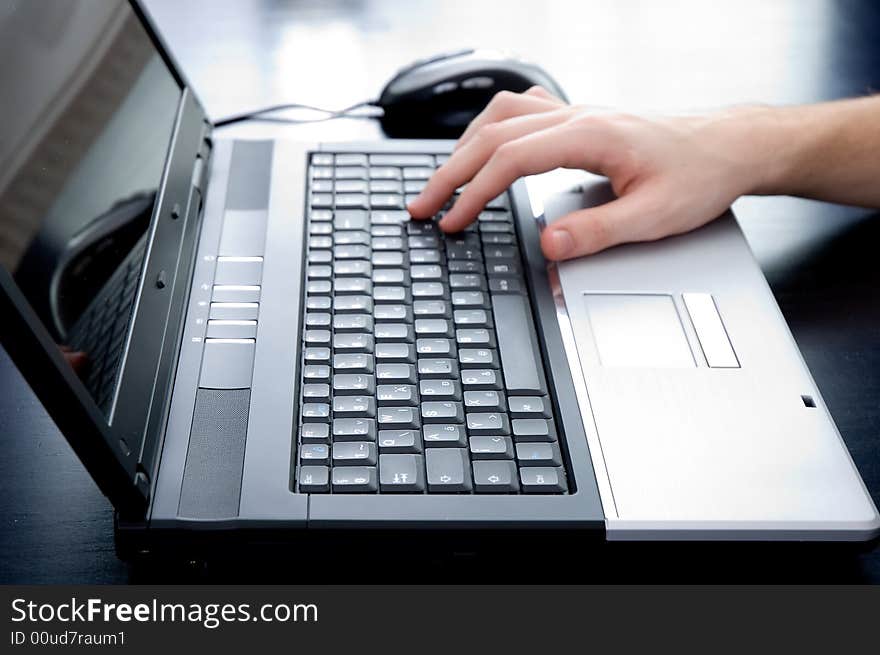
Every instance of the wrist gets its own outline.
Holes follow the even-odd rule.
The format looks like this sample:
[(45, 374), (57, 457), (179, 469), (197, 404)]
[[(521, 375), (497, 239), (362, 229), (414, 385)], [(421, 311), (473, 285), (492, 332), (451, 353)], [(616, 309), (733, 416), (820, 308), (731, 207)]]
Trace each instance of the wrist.
[(736, 166), (735, 173), (740, 182), (739, 195), (775, 195), (791, 193), (793, 176), (800, 167), (799, 163), (803, 158), (805, 132), (801, 107), (745, 106), (732, 109), (722, 114), (721, 128), (726, 134), (725, 138)]

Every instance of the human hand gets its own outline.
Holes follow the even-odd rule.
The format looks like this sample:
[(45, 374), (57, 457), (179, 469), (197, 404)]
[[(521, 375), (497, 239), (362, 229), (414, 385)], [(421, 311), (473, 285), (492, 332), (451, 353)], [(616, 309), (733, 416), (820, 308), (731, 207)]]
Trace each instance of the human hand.
[(721, 215), (737, 197), (754, 189), (759, 178), (757, 149), (748, 146), (748, 115), (761, 109), (734, 110), (703, 116), (645, 118), (621, 114), (601, 114), (584, 107), (568, 105), (537, 86), (523, 94), (499, 93), (465, 131), (448, 161), (437, 170), (420, 195), (407, 207), (414, 218), (429, 218), (438, 212), (461, 184), (466, 187), (439, 224), (444, 231), (457, 232), (473, 221), (487, 202), (504, 191), (517, 178), (560, 168), (579, 168), (608, 177), (618, 198), (604, 205), (573, 212), (553, 222), (542, 232), (541, 247), (548, 259), (559, 260), (590, 254), (620, 243), (651, 240), (692, 230)]

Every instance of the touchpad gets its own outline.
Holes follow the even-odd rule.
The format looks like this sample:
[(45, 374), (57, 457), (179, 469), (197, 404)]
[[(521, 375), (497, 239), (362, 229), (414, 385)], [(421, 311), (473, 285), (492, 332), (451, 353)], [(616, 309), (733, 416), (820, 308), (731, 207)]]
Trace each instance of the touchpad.
[(683, 329), (678, 312), (671, 296), (660, 294), (584, 294), (592, 334), (600, 365), (604, 367), (674, 368), (695, 367), (695, 361)]

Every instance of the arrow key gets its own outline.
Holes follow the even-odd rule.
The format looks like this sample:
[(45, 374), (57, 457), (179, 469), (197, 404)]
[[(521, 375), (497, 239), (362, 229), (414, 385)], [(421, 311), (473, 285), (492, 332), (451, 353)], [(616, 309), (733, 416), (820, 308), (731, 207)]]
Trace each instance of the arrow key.
[(517, 493), (519, 489), (516, 466), (512, 461), (495, 460), (473, 461), (473, 472), (476, 492), (481, 493)]
[(470, 492), (472, 488), (471, 472), (467, 452), (464, 448), (427, 448), (425, 452), (428, 487), (431, 493), (447, 493)]

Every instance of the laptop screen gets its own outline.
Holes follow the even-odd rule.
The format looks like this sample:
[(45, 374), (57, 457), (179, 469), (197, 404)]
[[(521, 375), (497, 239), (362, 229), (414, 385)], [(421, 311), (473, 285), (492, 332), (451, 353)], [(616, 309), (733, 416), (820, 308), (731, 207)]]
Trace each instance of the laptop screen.
[(0, 262), (11, 274), (101, 409), (109, 415), (144, 258), (146, 238), (182, 91), (127, 0), (45, 0), (0, 4), (0, 166)]

